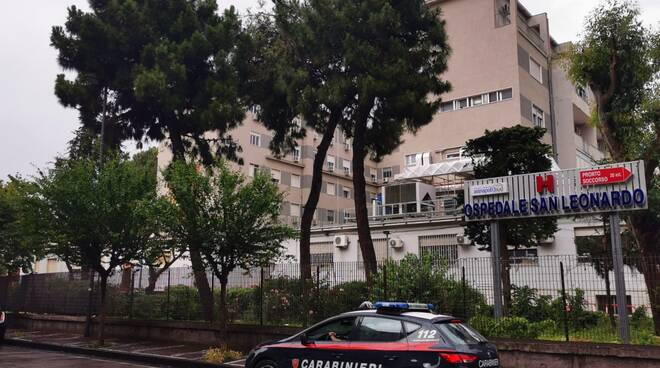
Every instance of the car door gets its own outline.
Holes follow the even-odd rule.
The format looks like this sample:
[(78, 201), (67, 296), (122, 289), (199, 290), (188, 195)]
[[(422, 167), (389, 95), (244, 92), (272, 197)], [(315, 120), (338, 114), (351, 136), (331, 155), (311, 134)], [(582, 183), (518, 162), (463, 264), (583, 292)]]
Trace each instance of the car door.
[(302, 345), (302, 341), (295, 344), (300, 344), (300, 348), (292, 349), (288, 349), (286, 353), (286, 358), (290, 362), (281, 366), (285, 368), (337, 368), (341, 366), (350, 347), (351, 340), (357, 320), (356, 316), (346, 316), (331, 320), (319, 326), (314, 327), (306, 332), (307, 340), (307, 345)]
[(346, 357), (346, 360), (353, 363), (352, 367), (346, 366), (343, 368), (394, 368), (405, 367), (404, 360), (404, 356), (407, 352), (407, 344), (403, 328), (402, 321), (395, 317), (391, 316), (370, 315), (361, 317), (358, 323), (351, 347), (350, 351)]

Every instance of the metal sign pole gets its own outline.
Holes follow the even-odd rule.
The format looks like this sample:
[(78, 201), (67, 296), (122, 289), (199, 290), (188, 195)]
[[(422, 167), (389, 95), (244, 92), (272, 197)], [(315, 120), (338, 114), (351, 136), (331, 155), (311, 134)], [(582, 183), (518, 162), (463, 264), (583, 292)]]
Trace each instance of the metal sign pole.
[(503, 310), (502, 301), (503, 301), (502, 294), (501, 271), (500, 246), (500, 225), (498, 221), (493, 221), (490, 223), (491, 243), (491, 253), (492, 269), (493, 283), (494, 305), (494, 315), (496, 319), (500, 319), (503, 315), (502, 310)]
[(613, 212), (610, 216), (610, 225), (611, 241), (614, 271), (616, 292), (617, 309), (619, 318), (619, 334), (622, 342), (625, 344), (629, 344), (629, 323), (627, 307), (626, 289), (625, 285), (624, 270), (621, 239), (619, 212)]

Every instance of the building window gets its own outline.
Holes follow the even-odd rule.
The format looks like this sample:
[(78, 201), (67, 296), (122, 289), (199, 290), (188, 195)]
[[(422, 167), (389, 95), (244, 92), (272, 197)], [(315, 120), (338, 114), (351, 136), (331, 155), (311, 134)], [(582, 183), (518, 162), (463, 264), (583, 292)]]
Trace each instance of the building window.
[(300, 147), (294, 147), (292, 154), (294, 163), (295, 162), (300, 162), (301, 158), (301, 151)]
[(328, 155), (327, 158), (327, 171), (332, 172), (334, 172), (335, 166), (335, 157), (333, 156)]
[(250, 164), (249, 166), (249, 170), (248, 174), (250, 177), (254, 177), (257, 173), (259, 169), (259, 165), (254, 164)]
[(377, 170), (372, 168), (370, 170), (370, 175), (372, 183), (377, 183)]
[(534, 265), (538, 264), (538, 253), (537, 249), (533, 248), (525, 248), (519, 249), (510, 250), (510, 264), (530, 265)]
[(271, 169), (270, 174), (271, 172), (271, 178), (273, 182), (279, 184), (281, 181), (281, 171), (279, 170)]
[(336, 185), (333, 183), (327, 183), (326, 188), (326, 194), (331, 195), (335, 195), (336, 193)]
[(544, 116), (544, 112), (538, 107), (536, 105), (532, 105), (532, 120), (535, 126), (545, 128)]
[(478, 106), (483, 104), (484, 102), (484, 100), (483, 95), (476, 95), (478, 96), (473, 96), (469, 98), (470, 102), (470, 106)]
[(439, 259), (449, 261), (455, 261), (458, 257), (458, 249), (459, 245), (457, 242), (457, 234), (441, 234), (437, 235), (426, 235), (418, 237), (419, 243), (419, 254), (422, 256), (429, 256), (435, 259)]
[(464, 99), (455, 100), (455, 108), (456, 110), (466, 108), (468, 107), (468, 99), (466, 98), (462, 98)]
[(386, 183), (390, 181), (393, 175), (392, 174), (392, 168), (390, 167), (388, 168), (384, 168), (382, 169), (382, 173), (383, 181)]
[(408, 166), (415, 166), (418, 164), (417, 157), (418, 159), (418, 154), (410, 154), (405, 156), (405, 165)]
[(292, 174), (291, 175), (291, 187), (298, 188), (302, 187), (301, 186), (301, 179), (300, 175)]
[(346, 198), (351, 198), (351, 189), (347, 187), (343, 187), (342, 193), (343, 191), (343, 197)]
[(251, 134), (250, 132), (250, 144), (256, 146), (260, 147), (261, 145), (261, 135), (257, 133), (252, 132)]
[(290, 215), (292, 216), (296, 216), (296, 217), (300, 216), (301, 212), (301, 209), (299, 204), (292, 204), (294, 203), (290, 204)]
[(440, 109), (442, 112), (451, 111), (454, 109), (453, 106), (453, 101), (448, 101), (450, 102), (445, 102), (441, 103), (440, 108)]
[(543, 83), (542, 70), (542, 68), (540, 64), (530, 57), (529, 60), (529, 65), (530, 73), (535, 79), (541, 83)]
[(342, 165), (343, 165), (344, 174), (348, 176), (351, 172), (351, 162), (347, 160), (344, 160)]
[(449, 152), (445, 154), (445, 158), (448, 160), (461, 158), (461, 152), (460, 150), (456, 150), (456, 151)]
[(335, 211), (333, 210), (327, 210), (326, 213), (326, 221), (329, 223), (334, 223), (335, 221)]

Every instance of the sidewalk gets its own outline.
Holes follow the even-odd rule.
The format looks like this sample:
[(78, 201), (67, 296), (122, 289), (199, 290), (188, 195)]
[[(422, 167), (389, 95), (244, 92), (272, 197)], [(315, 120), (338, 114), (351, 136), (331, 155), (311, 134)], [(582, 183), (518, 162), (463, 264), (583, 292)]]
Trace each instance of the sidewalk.
[(204, 362), (203, 357), (209, 346), (197, 344), (157, 341), (138, 341), (122, 340), (115, 338), (106, 338), (106, 344), (101, 348), (96, 347), (96, 338), (86, 338), (78, 334), (62, 332), (15, 330), (7, 330), (6, 340), (7, 344), (52, 350), (65, 351), (82, 354), (121, 358), (122, 359), (159, 364), (166, 366), (189, 367), (216, 367), (241, 368), (245, 365), (243, 360), (217, 365)]

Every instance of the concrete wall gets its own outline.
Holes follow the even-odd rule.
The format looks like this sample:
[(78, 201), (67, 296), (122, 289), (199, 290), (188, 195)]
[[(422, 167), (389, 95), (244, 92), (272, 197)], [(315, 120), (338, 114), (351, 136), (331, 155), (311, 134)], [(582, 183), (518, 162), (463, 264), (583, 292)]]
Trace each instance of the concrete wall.
[[(660, 366), (660, 346), (630, 346), (614, 344), (572, 343), (530, 341), (496, 340), (502, 366), (508, 368), (629, 368), (654, 368)], [(106, 332), (108, 337), (119, 337), (135, 339), (206, 343), (212, 346), (216, 344), (218, 334), (217, 329), (202, 322), (149, 321), (151, 322), (108, 320)], [(296, 333), (300, 329), (293, 327), (267, 327), (243, 325), (234, 325), (229, 328), (229, 343), (230, 348), (247, 351), (260, 342), (280, 339)], [(32, 316), (22, 315), (15, 319), (9, 327), (45, 331), (62, 331), (82, 334), (84, 327), (84, 317)]]

